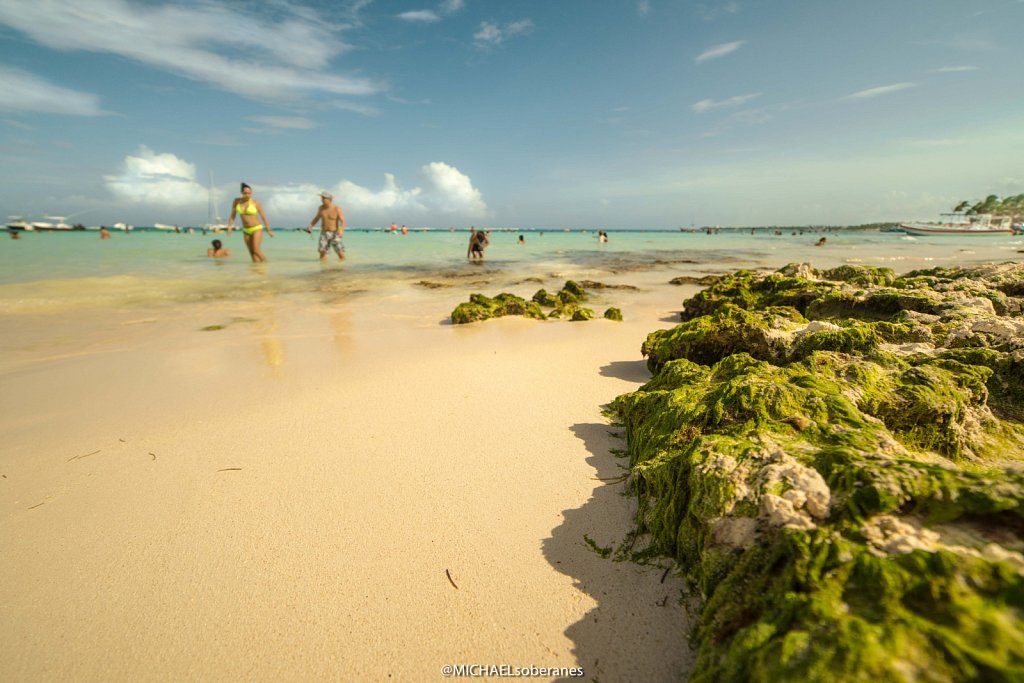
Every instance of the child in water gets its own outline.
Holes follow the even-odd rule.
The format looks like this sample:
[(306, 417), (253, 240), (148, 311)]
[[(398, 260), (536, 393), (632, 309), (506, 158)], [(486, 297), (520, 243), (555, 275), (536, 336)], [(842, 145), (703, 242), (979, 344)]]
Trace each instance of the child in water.
[(230, 256), (230, 251), (223, 247), (222, 243), (219, 239), (214, 239), (211, 244), (213, 245), (208, 249), (207, 253), (208, 257), (221, 258)]

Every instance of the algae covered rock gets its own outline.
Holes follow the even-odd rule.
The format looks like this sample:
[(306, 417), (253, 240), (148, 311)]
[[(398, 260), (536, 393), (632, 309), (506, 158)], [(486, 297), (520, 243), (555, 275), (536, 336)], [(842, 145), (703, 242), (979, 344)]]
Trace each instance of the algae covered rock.
[(545, 315), (536, 302), (528, 302), (520, 297), (507, 293), (502, 293), (493, 298), (480, 294), (471, 294), (469, 302), (465, 302), (458, 305), (451, 314), (453, 324), (462, 324), (502, 316), (513, 315), (539, 319), (544, 319)]
[(640, 390), (618, 397), (611, 406), (625, 426), (633, 485), (638, 498), (637, 529), (649, 535), (653, 549), (673, 556), (705, 599), (693, 637), (697, 657), (690, 681), (955, 681), (1024, 680), (1024, 349), (1014, 335), (1022, 320), (1009, 292), (1024, 292), (1024, 265), (935, 270), (897, 277), (888, 270), (846, 266), (826, 272), (795, 265), (773, 274), (734, 273), (688, 301), (682, 325), (650, 334), (642, 347), (654, 375)]
[(603, 317), (606, 319), (622, 322), (623, 318), (621, 310), (615, 307), (610, 307), (604, 312)]
[[(538, 290), (533, 296), (531, 301), (527, 301), (518, 296), (508, 293), (502, 293), (493, 298), (480, 294), (472, 294), (469, 301), (460, 304), (452, 311), (451, 318), (455, 325), (509, 315), (523, 316), (538, 319), (557, 319), (562, 318), (574, 321), (583, 321), (593, 319), (595, 311), (580, 304), (588, 299), (587, 291), (573, 280), (567, 280), (559, 292), (552, 294), (543, 289)], [(551, 311), (545, 314), (540, 306), (551, 307)], [(621, 321), (621, 311), (612, 307), (609, 311), (617, 311)]]
[(532, 300), (542, 306), (546, 306), (551, 307), (556, 306), (559, 302), (558, 298), (554, 295), (550, 294), (546, 290), (542, 288), (533, 295)]

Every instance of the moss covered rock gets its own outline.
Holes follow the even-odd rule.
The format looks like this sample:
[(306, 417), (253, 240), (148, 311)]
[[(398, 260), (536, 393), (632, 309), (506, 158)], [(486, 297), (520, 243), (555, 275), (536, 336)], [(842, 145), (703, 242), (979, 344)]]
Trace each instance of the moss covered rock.
[(1011, 681), (1024, 679), (1024, 353), (1012, 337), (1020, 320), (1007, 293), (1024, 281), (1024, 267), (1003, 265), (968, 270), (938, 269), (897, 278), (885, 269), (846, 268), (821, 271), (796, 265), (774, 274), (734, 273), (685, 304), (690, 318), (674, 329), (651, 333), (642, 347), (654, 375), (642, 389), (616, 398), (613, 407), (625, 426), (632, 477), (639, 500), (637, 524), (658, 551), (672, 555), (706, 599), (692, 638), (698, 655), (690, 681)]
[[(543, 289), (538, 290), (529, 302), (513, 294), (504, 293), (492, 298), (479, 294), (472, 294), (469, 301), (459, 304), (452, 313), (451, 318), (455, 325), (507, 315), (518, 315), (539, 319), (565, 319), (573, 321), (591, 320), (594, 316), (594, 311), (581, 305), (588, 297), (586, 290), (577, 283), (569, 279), (556, 294), (552, 294)], [(617, 312), (620, 321), (622, 312), (614, 307), (607, 310)], [(541, 307), (552, 307), (546, 315)], [(601, 287), (608, 287), (597, 282)]]
[(604, 312), (603, 317), (606, 319), (617, 321), (622, 321), (623, 319), (622, 313), (620, 309), (615, 307), (610, 307)]
[(546, 317), (537, 302), (528, 302), (522, 298), (508, 293), (502, 293), (493, 298), (480, 294), (471, 294), (469, 302), (465, 302), (458, 305), (451, 314), (453, 324), (462, 324), (497, 317), (512, 315), (541, 319)]

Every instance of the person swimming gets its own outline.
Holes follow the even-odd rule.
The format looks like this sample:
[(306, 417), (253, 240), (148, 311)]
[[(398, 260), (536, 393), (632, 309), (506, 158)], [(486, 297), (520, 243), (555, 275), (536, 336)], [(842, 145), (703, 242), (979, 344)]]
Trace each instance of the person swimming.
[(222, 242), (218, 239), (214, 239), (211, 244), (211, 248), (208, 248), (207, 253), (208, 257), (220, 258), (229, 256), (230, 254), (229, 250), (223, 248)]
[[(240, 218), (242, 225), (243, 239), (253, 262), (263, 262), (267, 260), (260, 247), (264, 228), (270, 237), (275, 237), (263, 208), (259, 201), (252, 197), (252, 189), (247, 183), (241, 183), (240, 189), (243, 196), (234, 200), (228, 222), (228, 235), (233, 230), (236, 213)], [(257, 214), (262, 221), (258, 219)]]

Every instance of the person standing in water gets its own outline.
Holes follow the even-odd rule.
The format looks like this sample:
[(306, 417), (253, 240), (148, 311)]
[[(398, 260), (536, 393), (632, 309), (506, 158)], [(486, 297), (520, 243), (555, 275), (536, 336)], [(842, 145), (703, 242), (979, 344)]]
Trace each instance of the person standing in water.
[(467, 258), (474, 259), (484, 259), (484, 250), (489, 244), (489, 240), (486, 234), (482, 230), (478, 231), (473, 228), (467, 251)]
[(340, 260), (345, 260), (345, 248), (342, 240), (346, 224), (344, 215), (341, 206), (333, 203), (333, 196), (327, 192), (321, 192), (320, 197), (322, 202), (315, 215), (307, 227), (306, 231), (311, 234), (313, 226), (318, 222), (322, 223), (318, 247), (320, 259), (325, 259), (328, 251), (333, 248)]
[(232, 232), (236, 214), (240, 216), (243, 234), (243, 239), (253, 262), (266, 262), (267, 260), (260, 248), (264, 227), (270, 237), (274, 236), (262, 206), (259, 201), (252, 198), (252, 189), (247, 183), (241, 183), (241, 190), (242, 196), (234, 200), (228, 222), (228, 236)]

